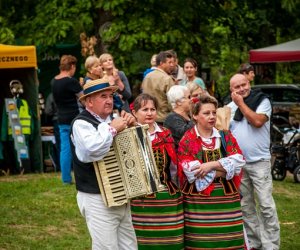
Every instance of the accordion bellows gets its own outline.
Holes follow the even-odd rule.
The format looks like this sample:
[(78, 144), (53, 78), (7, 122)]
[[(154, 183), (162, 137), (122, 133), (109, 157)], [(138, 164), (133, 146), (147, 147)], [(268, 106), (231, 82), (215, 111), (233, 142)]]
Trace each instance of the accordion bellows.
[(94, 166), (101, 194), (105, 204), (109, 207), (116, 206), (120, 206), (130, 201), (131, 198), (152, 194), (164, 190), (165, 186), (161, 184), (159, 172), (154, 159), (150, 139), (147, 134), (148, 125), (136, 126), (138, 127), (129, 128), (117, 134), (114, 138), (112, 146), (109, 152), (102, 160), (94, 162)]

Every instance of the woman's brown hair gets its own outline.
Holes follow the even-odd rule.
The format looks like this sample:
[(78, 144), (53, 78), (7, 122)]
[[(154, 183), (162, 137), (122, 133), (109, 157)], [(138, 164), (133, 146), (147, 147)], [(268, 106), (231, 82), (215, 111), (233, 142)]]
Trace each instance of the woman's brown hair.
[(184, 60), (184, 64), (183, 64), (184, 66), (186, 62), (190, 62), (193, 66), (193, 67), (197, 69), (198, 65), (196, 61), (197, 60), (195, 60), (192, 58), (187, 58)]
[(76, 57), (75, 57), (71, 55), (64, 55), (61, 57), (59, 69), (62, 71), (67, 71), (71, 70), (72, 65), (75, 65), (76, 66), (77, 61)]
[(218, 106), (218, 102), (217, 99), (207, 94), (203, 94), (196, 98), (194, 98), (192, 99), (193, 103), (194, 103), (192, 109), (192, 113), (193, 115), (197, 115), (199, 112), (203, 104), (213, 104), (217, 110)]
[(239, 73), (243, 74), (244, 73), (249, 74), (250, 71), (254, 71), (254, 68), (251, 64), (247, 63), (243, 63), (245, 64), (241, 64), (239, 69), (238, 72)]
[(144, 106), (147, 102), (148, 101), (153, 101), (154, 106), (157, 110), (158, 108), (158, 103), (157, 98), (148, 94), (144, 93), (140, 94), (139, 94), (134, 101), (133, 106), (133, 110), (137, 111)]

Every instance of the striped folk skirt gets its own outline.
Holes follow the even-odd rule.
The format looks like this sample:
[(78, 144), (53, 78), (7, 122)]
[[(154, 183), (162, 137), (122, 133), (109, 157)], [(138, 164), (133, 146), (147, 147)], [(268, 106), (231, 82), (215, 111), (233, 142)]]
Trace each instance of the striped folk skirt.
[(139, 250), (148, 249), (179, 250), (184, 249), (184, 229), (183, 206), (183, 197), (179, 192), (172, 196), (166, 191), (156, 193), (156, 198), (145, 197), (131, 200), (131, 211), (133, 224), (137, 238)]
[(185, 228), (185, 249), (218, 249), (222, 250), (229, 249), (244, 249), (243, 222), (239, 194), (235, 192), (225, 195), (222, 184), (218, 183), (214, 183), (215, 187), (210, 196), (190, 195), (184, 195), (184, 206)]

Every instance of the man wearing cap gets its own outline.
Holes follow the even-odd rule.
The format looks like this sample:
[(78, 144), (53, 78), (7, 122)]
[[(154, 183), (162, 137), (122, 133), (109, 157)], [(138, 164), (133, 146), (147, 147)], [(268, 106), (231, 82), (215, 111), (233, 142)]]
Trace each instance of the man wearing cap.
[(137, 249), (137, 245), (135, 233), (131, 221), (130, 205), (128, 204), (116, 207), (106, 207), (101, 196), (93, 164), (94, 161), (101, 160), (109, 151), (113, 141), (113, 137), (128, 126), (132, 126), (136, 123), (135, 118), (130, 114), (122, 111), (120, 117), (113, 119), (111, 114), (113, 110), (113, 93), (119, 88), (116, 86), (111, 86), (105, 78), (90, 81), (85, 84), (83, 88), (83, 95), (80, 99), (85, 101), (85, 109), (73, 120), (71, 128), (71, 146), (73, 158), (73, 165), (77, 191), (77, 202), (81, 213), (85, 219), (92, 239), (92, 249), (106, 250), (124, 249), (128, 250)]

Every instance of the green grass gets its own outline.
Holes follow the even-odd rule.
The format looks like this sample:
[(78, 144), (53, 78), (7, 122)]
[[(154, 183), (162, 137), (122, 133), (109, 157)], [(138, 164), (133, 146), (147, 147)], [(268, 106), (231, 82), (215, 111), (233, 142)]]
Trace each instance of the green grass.
[(1, 202), (0, 211), (0, 249), (65, 249), (90, 249), (90, 241), (88, 232), (84, 221), (79, 212), (76, 201), (76, 192), (75, 185), (63, 185), (58, 174), (50, 173), (45, 174), (39, 174), (18, 176), (0, 177), (0, 198)]
[[(79, 212), (76, 201), (76, 191), (74, 185), (62, 185), (59, 174), (55, 173), (48, 173), (44, 174), (32, 174), (16, 176), (0, 176), (0, 250), (39, 249), (64, 249), (91, 249), (90, 239), (85, 222)], [(300, 184), (295, 184), (289, 175), (283, 182), (274, 182), (274, 198), (276, 202), (281, 228), (281, 250), (287, 250), (300, 249)]]
[(300, 249), (300, 183), (294, 183), (293, 178), (288, 175), (286, 179), (282, 182), (278, 181), (273, 181), (274, 185), (273, 196), (275, 200), (277, 207), (278, 215), (280, 223), (281, 231), (281, 250), (296, 250)]

